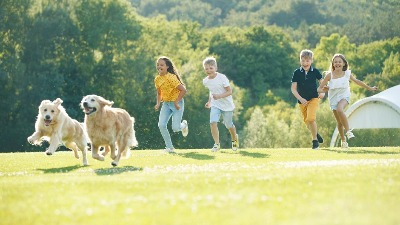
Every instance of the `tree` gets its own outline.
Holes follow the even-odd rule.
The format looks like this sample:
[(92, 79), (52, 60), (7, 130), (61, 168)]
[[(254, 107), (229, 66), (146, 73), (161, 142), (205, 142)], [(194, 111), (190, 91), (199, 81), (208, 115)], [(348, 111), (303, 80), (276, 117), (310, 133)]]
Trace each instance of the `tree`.
[(254, 100), (253, 104), (257, 104), (265, 95), (268, 89), (281, 87), (285, 85), (287, 80), (287, 74), (291, 74), (292, 68), (294, 61), (292, 57), (294, 52), (293, 48), (290, 46), (286, 36), (278, 30), (273, 29), (269, 31), (262, 27), (253, 27), (244, 32), (235, 29), (219, 30), (213, 35), (210, 41), (210, 53), (220, 56), (219, 62), (219, 70), (224, 73), (239, 86), (243, 88), (249, 88)]
[(374, 86), (378, 86), (379, 90), (384, 90), (389, 88), (400, 84), (400, 53), (396, 52), (398, 53), (391, 53), (389, 57), (385, 60), (383, 70), (381, 74), (370, 74), (365, 78), (365, 82), (370, 85)]
[(319, 10), (315, 2), (307, 1), (296, 1), (291, 3), (289, 11), (280, 11), (271, 13), (268, 20), (271, 24), (275, 24), (282, 27), (289, 26), (294, 28), (298, 28), (301, 23), (304, 22), (308, 24), (322, 24), (326, 22), (326, 19), (324, 15), (320, 14)]
[(351, 44), (346, 36), (341, 36), (336, 33), (326, 37), (322, 37), (319, 43), (316, 47), (314, 51), (314, 66), (319, 69), (323, 71), (324, 70), (329, 70), (331, 64), (331, 60), (334, 54), (339, 53), (344, 54), (347, 60), (351, 63), (352, 57), (356, 49), (355, 44)]
[(25, 33), (30, 24), (28, 13), (31, 2), (30, 0), (22, 0), (18, 1), (0, 1), (0, 80), (1, 84), (0, 93), (0, 126), (3, 130), (0, 134), (0, 143), (4, 150), (9, 151), (17, 151), (26, 141), (23, 136), (25, 127), (20, 125), (22, 120), (27, 120), (19, 114), (20, 110), (25, 108), (25, 101), (21, 101), (21, 95), (24, 90), (20, 85), (24, 80), (25, 65), (21, 60), (24, 50), (23, 44), (27, 37)]
[[(246, 124), (244, 131), (244, 146), (247, 148), (269, 148), (288, 147), (289, 143), (286, 135), (289, 131), (287, 124), (280, 118), (278, 116), (279, 113), (271, 113), (264, 115), (260, 108), (256, 107), (253, 112), (250, 119)], [(269, 112), (275, 112), (274, 110)]]

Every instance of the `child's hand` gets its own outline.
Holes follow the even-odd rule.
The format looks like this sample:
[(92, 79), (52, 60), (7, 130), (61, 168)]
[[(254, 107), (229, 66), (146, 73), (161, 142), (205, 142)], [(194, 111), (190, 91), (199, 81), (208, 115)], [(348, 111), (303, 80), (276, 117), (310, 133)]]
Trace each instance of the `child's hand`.
[(217, 100), (218, 99), (220, 98), (220, 95), (216, 94), (213, 94), (213, 99)]
[(325, 86), (322, 88), (323, 92), (325, 92), (329, 91), (329, 86)]
[(308, 102), (306, 99), (302, 98), (300, 100), (301, 104), (306, 105)]
[(319, 93), (318, 98), (322, 99), (323, 97), (324, 99), (325, 94), (326, 93)]
[(174, 104), (175, 107), (178, 111), (180, 108), (180, 107), (178, 103), (178, 102), (175, 101)]
[(158, 111), (160, 104), (156, 104), (154, 107), (155, 111)]
[(374, 86), (372, 88), (371, 86), (369, 90), (373, 91), (377, 91), (378, 89), (378, 87)]
[(211, 104), (212, 103), (208, 102), (205, 104), (205, 108), (209, 109), (210, 107), (211, 109)]

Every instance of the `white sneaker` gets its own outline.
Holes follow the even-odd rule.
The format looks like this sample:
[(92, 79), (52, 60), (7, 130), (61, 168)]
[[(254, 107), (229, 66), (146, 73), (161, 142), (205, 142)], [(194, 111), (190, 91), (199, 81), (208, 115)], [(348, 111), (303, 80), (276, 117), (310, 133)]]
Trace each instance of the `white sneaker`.
[(211, 150), (212, 152), (216, 152), (220, 150), (220, 144), (214, 144), (213, 148)]
[(164, 152), (169, 153), (174, 153), (174, 148), (166, 148), (165, 147)]
[(232, 141), (232, 150), (235, 151), (239, 148), (239, 141), (238, 134), (236, 134), (236, 140)]
[(353, 133), (352, 132), (353, 129), (350, 129), (350, 130), (346, 132), (346, 135), (348, 140), (355, 137)]
[(344, 141), (344, 143), (342, 140), (341, 144), (341, 148), (348, 148), (348, 143)]
[(186, 137), (187, 136), (189, 131), (188, 126), (188, 124), (186, 120), (183, 120), (182, 122), (185, 126), (186, 127), (182, 128), (181, 132), (182, 130), (182, 133), (183, 137)]

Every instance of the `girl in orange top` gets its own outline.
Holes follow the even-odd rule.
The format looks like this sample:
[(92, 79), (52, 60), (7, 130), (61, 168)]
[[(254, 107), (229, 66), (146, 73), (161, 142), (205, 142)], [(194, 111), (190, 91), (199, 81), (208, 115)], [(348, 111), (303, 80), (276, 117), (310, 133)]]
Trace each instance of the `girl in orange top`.
[(186, 89), (174, 64), (169, 58), (162, 56), (156, 61), (156, 66), (158, 73), (154, 80), (155, 85), (157, 92), (157, 101), (155, 107), (154, 107), (157, 112), (162, 101), (162, 104), (159, 116), (158, 126), (165, 143), (166, 147), (165, 151), (169, 153), (175, 152), (172, 142), (170, 134), (167, 128), (168, 121), (172, 116), (172, 128), (173, 132), (177, 132), (181, 131), (185, 138), (188, 134), (188, 124), (186, 120), (182, 120), (184, 109), (184, 101), (183, 97), (186, 93)]

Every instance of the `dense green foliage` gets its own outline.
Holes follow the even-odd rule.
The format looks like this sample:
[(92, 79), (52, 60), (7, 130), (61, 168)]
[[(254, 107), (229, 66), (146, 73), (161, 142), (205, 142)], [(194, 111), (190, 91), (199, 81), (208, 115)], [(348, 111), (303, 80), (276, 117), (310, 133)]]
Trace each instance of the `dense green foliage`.
[(395, 0), (342, 0), (338, 1), (316, 0), (308, 0), (304, 1), (294, 0), (248, 0), (244, 1), (234, 0), (195, 0), (190, 2), (175, 0), (131, 0), (133, 6), (137, 8), (137, 12), (141, 15), (148, 17), (152, 17), (162, 14), (167, 16), (168, 20), (185, 20), (198, 22), (205, 27), (233, 26), (244, 27), (256, 25), (261, 25), (265, 26), (274, 25), (285, 28), (297, 41), (304, 40), (313, 46), (318, 43), (320, 37), (329, 35), (337, 32), (342, 34), (348, 36), (351, 41), (357, 44), (367, 43), (374, 41), (391, 38), (400, 35), (400, 16), (399, 12), (400, 2)]
[(111, 159), (107, 156), (104, 162), (89, 159), (89, 166), (80, 166), (81, 160), (74, 158), (71, 151), (57, 152), (51, 156), (36, 152), (32, 153), (0, 153), (1, 211), (2, 224), (18, 224), (31, 225), (54, 224), (62, 225), (81, 224), (89, 225), (108, 224), (130, 224), (141, 225), (156, 224), (193, 225), (218, 224), (241, 225), (245, 224), (258, 225), (272, 224), (285, 225), (335, 224), (354, 225), (400, 224), (399, 190), (400, 147), (369, 148), (363, 147), (345, 151), (335, 148), (316, 151), (309, 149), (292, 149), (250, 148), (234, 152), (225, 149), (217, 153), (202, 149), (179, 149), (176, 154), (167, 154), (159, 150), (134, 150), (130, 159), (121, 159), (119, 167), (110, 168)]
[[(0, 1), (0, 71), (0, 119), (2, 151), (22, 151), (43, 150), (42, 147), (31, 147), (25, 139), (33, 132), (38, 106), (42, 100), (60, 98), (64, 101), (63, 105), (72, 118), (83, 121), (84, 114), (78, 105), (84, 95), (97, 94), (115, 102), (114, 106), (126, 109), (136, 120), (136, 131), (140, 149), (158, 149), (164, 146), (157, 124), (158, 112), (154, 112), (155, 94), (153, 80), (156, 74), (155, 61), (161, 55), (169, 56), (176, 64), (188, 89), (184, 117), (189, 120), (190, 134), (184, 140), (179, 133), (172, 136), (176, 148), (209, 148), (212, 144), (208, 121), (208, 110), (204, 108), (208, 93), (201, 83), (204, 75), (201, 63), (206, 56), (213, 55), (217, 57), (220, 72), (226, 74), (232, 82), (236, 107), (235, 123), (242, 138), (249, 137), (242, 144), (255, 147), (304, 147), (309, 145), (309, 139), (289, 87), (292, 72), (298, 65), (298, 52), (305, 47), (315, 51), (315, 67), (323, 69), (328, 68), (331, 56), (339, 51), (347, 56), (353, 73), (359, 78), (376, 85), (382, 90), (400, 83), (400, 73), (399, 5), (398, 1), (346, 1), (346, 7), (342, 7), (343, 2), (317, 1), (268, 1), (260, 0), (238, 1), (170, 1), (104, 0), (50, 1), (19, 0), (15, 1)], [(318, 115), (321, 133), (327, 138), (334, 129), (333, 117), (324, 101)], [(220, 126), (222, 147), (230, 146), (230, 137), (225, 128)], [(373, 94), (357, 87), (352, 87), (356, 99)], [(312, 18), (295, 12), (313, 10)], [(253, 132), (262, 129), (259, 139), (254, 141)], [(370, 142), (362, 145), (378, 144), (375, 140)], [(374, 15), (373, 20), (367, 15)]]

